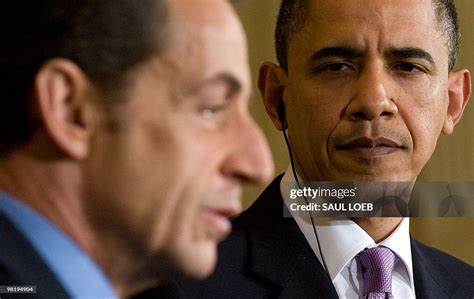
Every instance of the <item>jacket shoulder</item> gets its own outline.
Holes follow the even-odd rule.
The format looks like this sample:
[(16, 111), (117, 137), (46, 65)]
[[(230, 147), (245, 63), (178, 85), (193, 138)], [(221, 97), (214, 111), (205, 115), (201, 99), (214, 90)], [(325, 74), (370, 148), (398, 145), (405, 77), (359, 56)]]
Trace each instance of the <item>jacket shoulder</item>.
[(452, 276), (462, 280), (466, 279), (470, 281), (471, 283), (474, 282), (474, 267), (462, 261), (457, 258), (437, 249), (423, 244), (417, 241), (414, 241), (427, 260), (428, 258), (431, 262), (444, 269), (446, 273)]
[[(444, 297), (461, 298), (472, 298), (474, 295), (474, 267), (452, 256), (437, 249), (425, 245), (412, 239), (413, 268), (415, 279), (415, 288), (418, 297), (426, 297), (443, 298), (439, 296), (442, 292)], [(435, 294), (436, 288), (439, 292)]]

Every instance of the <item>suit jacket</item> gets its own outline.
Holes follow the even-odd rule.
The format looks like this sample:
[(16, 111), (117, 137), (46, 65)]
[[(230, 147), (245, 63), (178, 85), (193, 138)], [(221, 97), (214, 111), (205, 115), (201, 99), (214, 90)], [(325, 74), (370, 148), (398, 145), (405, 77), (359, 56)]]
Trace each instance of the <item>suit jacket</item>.
[[(281, 177), (279, 175), (250, 208), (233, 221), (233, 232), (219, 247), (219, 260), (214, 274), (206, 280), (199, 282), (177, 280), (144, 294), (138, 298), (338, 298), (335, 288), (293, 218), (283, 218), (284, 205), (279, 186)], [(415, 288), (417, 298), (474, 298), (474, 268), (450, 256), (435, 249), (427, 247), (412, 239), (411, 244)]]
[(0, 294), (0, 298), (4, 299), (9, 298), (69, 298), (68, 294), (42, 259), (36, 252), (29, 242), (1, 212), (0, 215), (0, 286), (24, 285), (36, 286), (36, 294)]

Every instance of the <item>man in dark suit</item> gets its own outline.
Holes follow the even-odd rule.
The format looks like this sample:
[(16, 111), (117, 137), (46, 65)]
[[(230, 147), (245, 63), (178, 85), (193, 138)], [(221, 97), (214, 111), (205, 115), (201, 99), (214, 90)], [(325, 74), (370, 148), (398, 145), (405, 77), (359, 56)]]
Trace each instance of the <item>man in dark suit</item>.
[(110, 298), (125, 297), (162, 281), (179, 272), (200, 279), (210, 274), (216, 263), (217, 243), (230, 233), (229, 215), (240, 212), (241, 182), (262, 183), (270, 178), (272, 170), (270, 154), (263, 136), (248, 112), (250, 84), (245, 36), (241, 25), (228, 0), (92, 0), (70, 1), (44, 0), (16, 0), (0, 2), (0, 102), (0, 298), (18, 297), (45, 298)]
[(279, 65), (265, 63), (260, 69), (259, 86), (268, 113), (277, 129), (287, 132), (292, 165), (285, 174), (274, 181), (247, 211), (235, 220), (232, 235), (220, 246), (217, 270), (207, 281), (196, 283), (178, 280), (150, 295), (213, 298), (367, 298), (470, 298), (474, 296), (474, 268), (436, 249), (429, 248), (412, 239), (409, 234), (409, 219), (400, 217), (323, 218), (293, 211), (289, 202), (291, 189), (309, 181), (379, 181), (414, 182), (434, 151), (439, 134), (451, 134), (461, 117), (470, 95), (470, 75), (468, 70), (453, 70), (459, 42), (459, 31), (456, 11), (453, 1), (424, 0), (418, 1), (323, 0), (305, 1), (282, 0), (276, 30), (276, 48)]

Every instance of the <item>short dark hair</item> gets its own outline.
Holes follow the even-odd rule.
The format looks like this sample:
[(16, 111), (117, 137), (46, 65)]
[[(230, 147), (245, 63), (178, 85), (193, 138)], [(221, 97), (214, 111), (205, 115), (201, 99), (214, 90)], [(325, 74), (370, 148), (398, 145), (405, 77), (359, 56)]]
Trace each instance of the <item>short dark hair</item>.
[[(142, 62), (165, 47), (165, 34), (168, 21), (168, 8), (165, 0), (1, 0), (0, 5), (0, 39), (2, 43), (0, 50), (0, 152), (7, 152), (30, 138), (35, 128), (35, 123), (31, 115), (31, 104), (29, 100), (37, 72), (48, 61), (54, 58), (66, 58), (77, 64), (91, 81), (105, 94), (115, 91), (114, 95), (119, 95), (129, 84), (132, 70)], [(119, 97), (114, 96), (112, 100), (117, 101)]]
[(435, 8), (435, 12), (437, 16), (438, 22), (441, 27), (441, 31), (447, 40), (447, 44), (449, 53), (449, 68), (450, 72), (453, 69), (457, 59), (460, 42), (460, 36), (459, 19), (456, 6), (454, 0), (433, 0), (433, 4)]
[[(277, 21), (275, 33), (275, 44), (277, 59), (281, 67), (287, 70), (288, 66), (288, 46), (291, 40), (292, 35), (300, 30), (306, 22), (309, 4), (308, 0), (282, 0)], [(442, 31), (446, 37), (449, 53), (449, 70), (453, 69), (457, 58), (460, 40), (459, 24), (457, 11), (454, 0), (433, 0), (436, 15)]]

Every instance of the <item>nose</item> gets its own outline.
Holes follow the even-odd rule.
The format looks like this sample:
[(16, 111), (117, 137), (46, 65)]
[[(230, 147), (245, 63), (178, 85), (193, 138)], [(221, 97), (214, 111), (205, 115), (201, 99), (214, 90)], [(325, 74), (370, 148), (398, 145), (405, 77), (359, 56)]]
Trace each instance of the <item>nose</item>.
[(257, 184), (263, 184), (269, 181), (274, 171), (274, 167), (270, 150), (267, 142), (261, 130), (248, 114), (236, 127), (236, 134), (232, 138), (233, 148), (231, 153), (224, 164), (222, 171), (225, 176), (232, 176), (242, 181)]
[(392, 117), (398, 113), (398, 109), (388, 93), (389, 89), (389, 82), (384, 71), (384, 67), (370, 66), (365, 69), (354, 83), (354, 90), (353, 97), (346, 110), (346, 114), (351, 121), (370, 120), (380, 117), (388, 118)]

